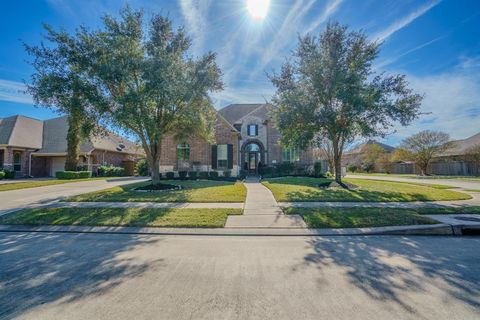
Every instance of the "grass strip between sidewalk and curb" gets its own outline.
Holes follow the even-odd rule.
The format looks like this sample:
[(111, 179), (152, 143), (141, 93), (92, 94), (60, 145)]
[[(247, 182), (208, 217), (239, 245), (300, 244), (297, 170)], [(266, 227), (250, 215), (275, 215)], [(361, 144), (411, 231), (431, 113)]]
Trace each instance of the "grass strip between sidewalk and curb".
[(196, 228), (223, 228), (228, 215), (242, 215), (243, 209), (209, 209), (165, 208), (37, 208), (35, 209), (27, 209), (10, 213), (0, 217), (0, 224), (11, 225), (46, 225), (67, 226), (71, 225), (76, 226), (123, 226), (146, 227), (173, 227)]
[(69, 202), (244, 202), (246, 197), (246, 189), (242, 182), (238, 181), (236, 182), (205, 180), (162, 180), (162, 183), (182, 186), (182, 190), (167, 190), (148, 192), (143, 192), (135, 191), (134, 189), (141, 186), (147, 185), (151, 182), (142, 182), (119, 186), (99, 191), (79, 195), (63, 200)]
[(357, 228), (376, 227), (395, 226), (416, 225), (437, 224), (437, 221), (421, 214), (434, 214), (432, 212), (414, 209), (382, 208), (283, 208), (284, 214), (297, 214), (301, 216), (309, 228)]

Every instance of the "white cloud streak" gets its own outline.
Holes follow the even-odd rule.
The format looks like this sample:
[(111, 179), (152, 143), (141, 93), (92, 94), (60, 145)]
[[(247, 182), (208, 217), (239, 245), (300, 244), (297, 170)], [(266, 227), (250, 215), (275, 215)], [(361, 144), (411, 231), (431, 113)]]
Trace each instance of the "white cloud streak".
[(3, 101), (13, 102), (25, 104), (34, 104), (33, 100), (31, 96), (25, 92), (26, 87), (23, 83), (19, 82), (2, 79), (0, 79), (0, 100)]
[(406, 16), (394, 22), (385, 29), (375, 34), (372, 38), (381, 41), (383, 41), (387, 39), (395, 33), (400, 30), (406, 27), (415, 20), (420, 17), (439, 4), (442, 0), (436, 0), (428, 3), (418, 8)]
[(193, 49), (194, 54), (198, 56), (203, 54), (203, 50), (205, 38), (208, 31), (208, 13), (212, 0), (179, 0), (180, 9), (181, 13), (185, 20), (187, 29), (192, 36), (193, 44), (192, 51)]
[(311, 32), (315, 30), (328, 19), (331, 15), (335, 13), (341, 4), (342, 4), (343, 0), (331, 0), (325, 7), (325, 9), (322, 14), (318, 17), (306, 28), (305, 33), (307, 33)]
[[(450, 134), (454, 140), (468, 137), (480, 132), (480, 65), (466, 64), (462, 62), (453, 70), (436, 75), (426, 76), (420, 77), (411, 75), (407, 76), (412, 86), (417, 92), (426, 94), (422, 106), (422, 112), (429, 113), (408, 127), (398, 127), (398, 132), (394, 135), (400, 138), (404, 138), (419, 131), (427, 129), (444, 131)], [(477, 59), (470, 59), (467, 61), (480, 61)]]

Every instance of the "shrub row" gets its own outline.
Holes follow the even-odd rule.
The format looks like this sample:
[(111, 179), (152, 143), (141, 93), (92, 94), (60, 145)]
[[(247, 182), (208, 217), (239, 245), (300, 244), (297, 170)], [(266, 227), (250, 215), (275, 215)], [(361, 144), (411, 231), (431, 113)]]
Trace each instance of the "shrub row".
[[(216, 171), (209, 171), (211, 172), (203, 171), (199, 172), (195, 171), (178, 171), (178, 178), (182, 180), (189, 179), (211, 179), (226, 178), (230, 178), (231, 176), (231, 171), (229, 170), (225, 170), (227, 171), (223, 171), (223, 177), (219, 177), (219, 173)], [(165, 178), (171, 180), (171, 179), (175, 179), (175, 173), (171, 171), (165, 173)]]
[(69, 179), (81, 179), (90, 178), (92, 174), (92, 172), (90, 171), (57, 171), (55, 174), (56, 178), (64, 180)]
[(125, 174), (125, 169), (122, 167), (120, 167), (112, 166), (105, 165), (103, 166), (98, 167), (98, 176), (103, 177), (113, 177), (124, 176)]
[(0, 180), (5, 178), (6, 179), (14, 179), (15, 177), (15, 171), (5, 170), (0, 170)]
[(322, 167), (322, 162), (318, 161), (314, 163), (313, 167), (309, 167), (307, 166), (294, 163), (289, 163), (287, 162), (278, 164), (274, 166), (268, 167), (264, 166), (259, 168), (259, 174), (266, 178), (286, 176), (299, 176), (322, 177), (326, 177), (325, 169), (327, 169)]

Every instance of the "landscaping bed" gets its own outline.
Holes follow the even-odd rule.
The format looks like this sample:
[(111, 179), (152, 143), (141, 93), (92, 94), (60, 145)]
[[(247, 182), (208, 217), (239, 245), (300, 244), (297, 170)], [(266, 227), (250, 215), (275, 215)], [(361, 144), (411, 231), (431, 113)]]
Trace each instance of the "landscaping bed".
[(135, 183), (84, 194), (67, 199), (66, 201), (94, 202), (98, 201), (111, 202), (243, 202), (246, 197), (246, 189), (242, 182), (236, 182), (209, 180), (162, 180), (162, 184), (168, 184), (181, 186), (181, 190), (165, 190), (161, 192), (140, 192), (133, 190), (137, 188), (148, 187), (150, 182)]
[(297, 214), (301, 216), (309, 228), (354, 228), (375, 227), (392, 226), (415, 225), (435, 224), (439, 222), (424, 216), (413, 210), (407, 209), (385, 208), (283, 208), (284, 214)]
[(175, 227), (220, 228), (224, 226), (228, 215), (238, 215), (242, 214), (242, 209), (215, 209), (155, 208), (43, 208), (36, 209), (28, 209), (15, 212), (0, 217), (0, 224), (15, 225), (62, 225), (66, 226), (70, 225), (81, 226), (124, 226), (147, 227)]
[(462, 200), (471, 199), (471, 196), (465, 193), (448, 190), (444, 185), (430, 185), (402, 182), (395, 182), (380, 180), (354, 179), (342, 179), (345, 183), (359, 186), (355, 189), (331, 188), (320, 188), (319, 185), (331, 183), (332, 179), (304, 177), (283, 177), (263, 180), (262, 183), (271, 190), (277, 201), (282, 202), (310, 201), (333, 202), (394, 202), (427, 201)]

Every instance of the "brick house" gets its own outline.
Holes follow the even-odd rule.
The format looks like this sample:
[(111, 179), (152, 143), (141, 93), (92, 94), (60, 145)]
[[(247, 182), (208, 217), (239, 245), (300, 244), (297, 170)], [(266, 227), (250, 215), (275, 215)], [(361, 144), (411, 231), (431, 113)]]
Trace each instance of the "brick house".
[[(18, 177), (28, 176), (39, 177), (54, 176), (56, 171), (64, 171), (67, 145), (66, 139), (68, 128), (66, 116), (43, 121), (18, 115), (0, 119), (0, 168), (15, 171)], [(80, 149), (80, 165), (95, 173), (99, 165), (107, 164), (131, 168), (133, 163), (140, 158), (144, 157), (143, 150), (130, 141), (108, 131), (106, 134), (93, 137), (82, 142)]]
[(312, 164), (314, 160), (313, 150), (309, 149), (302, 151), (297, 148), (282, 148), (279, 144), (280, 134), (278, 130), (273, 127), (269, 112), (272, 106), (268, 104), (232, 104), (217, 111), (217, 118), (215, 132), (215, 144), (210, 144), (197, 138), (193, 137), (184, 141), (176, 141), (172, 138), (166, 138), (163, 142), (160, 165), (160, 172), (177, 171), (217, 171), (221, 174), (228, 169), (233, 176), (238, 175), (241, 169), (256, 174), (259, 164), (270, 166), (285, 162), (294, 162), (302, 164)]

